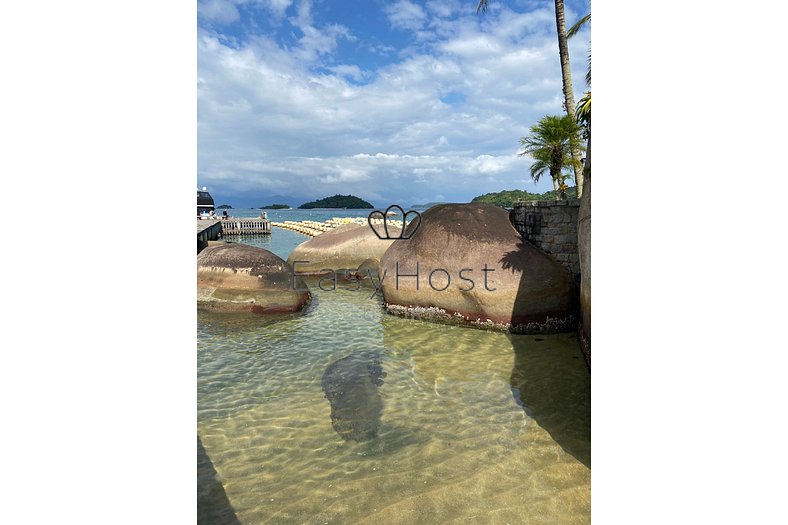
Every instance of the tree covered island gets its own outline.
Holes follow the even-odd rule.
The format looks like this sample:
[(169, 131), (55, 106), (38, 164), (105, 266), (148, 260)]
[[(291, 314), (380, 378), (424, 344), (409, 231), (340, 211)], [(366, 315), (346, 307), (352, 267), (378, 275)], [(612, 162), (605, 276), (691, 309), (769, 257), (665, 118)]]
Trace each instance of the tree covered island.
[[(475, 202), (488, 203), (503, 207), (512, 208), (515, 202), (522, 201), (551, 200), (555, 200), (558, 196), (558, 192), (553, 190), (540, 194), (530, 193), (523, 190), (507, 190), (499, 192), (490, 193), (474, 197), (471, 202)], [(575, 185), (566, 189), (566, 194), (567, 198), (577, 198), (577, 189)]]
[(335, 195), (322, 199), (305, 203), (299, 206), (299, 209), (328, 208), (340, 209), (344, 208), (351, 209), (372, 209), (375, 207), (368, 202), (360, 198), (350, 195)]

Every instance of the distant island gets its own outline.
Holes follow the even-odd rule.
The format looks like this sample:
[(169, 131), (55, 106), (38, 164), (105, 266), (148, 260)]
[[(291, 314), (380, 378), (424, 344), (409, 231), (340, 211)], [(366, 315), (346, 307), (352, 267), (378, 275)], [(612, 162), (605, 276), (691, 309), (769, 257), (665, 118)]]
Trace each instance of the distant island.
[(233, 209), (233, 207), (227, 204), (223, 204), (219, 206), (217, 206), (217, 209)]
[[(484, 194), (473, 198), (471, 202), (480, 203), (487, 203), (509, 208), (513, 207), (514, 203), (518, 201), (556, 200), (558, 192), (554, 190), (539, 194), (532, 193), (522, 190), (503, 190), (505, 191)], [(577, 189), (575, 185), (566, 189), (566, 197), (572, 199), (577, 198)]]
[(286, 204), (271, 204), (269, 205), (262, 206), (258, 209), (264, 209), (262, 210), (269, 209), (290, 209), (290, 206)]
[(334, 196), (306, 203), (299, 206), (299, 209), (329, 208), (366, 209), (374, 209), (373, 205), (366, 201), (357, 197), (350, 195), (334, 195)]

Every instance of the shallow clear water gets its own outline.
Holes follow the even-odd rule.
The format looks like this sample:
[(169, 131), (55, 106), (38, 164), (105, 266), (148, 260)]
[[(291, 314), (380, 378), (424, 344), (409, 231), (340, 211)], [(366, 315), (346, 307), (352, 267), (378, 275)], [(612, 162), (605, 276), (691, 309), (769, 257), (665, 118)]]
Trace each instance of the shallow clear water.
[[(225, 494), (199, 509), (204, 523), (511, 523), (590, 523), (590, 377), (573, 334), (545, 336), (519, 336), (398, 318), (384, 314), (372, 289), (323, 291), (311, 286), (315, 298), (306, 313), (273, 317), (198, 314), (198, 436)], [(376, 435), (360, 442), (344, 439), (332, 424), (332, 407), (324, 392), (326, 370), (345, 367), (348, 374), (339, 378), (345, 417), (357, 413)], [(380, 386), (360, 378), (367, 362), (385, 371)], [(292, 248), (282, 239), (284, 258)], [(347, 355), (362, 365), (348, 367)], [(284, 231), (276, 228), (269, 243)]]

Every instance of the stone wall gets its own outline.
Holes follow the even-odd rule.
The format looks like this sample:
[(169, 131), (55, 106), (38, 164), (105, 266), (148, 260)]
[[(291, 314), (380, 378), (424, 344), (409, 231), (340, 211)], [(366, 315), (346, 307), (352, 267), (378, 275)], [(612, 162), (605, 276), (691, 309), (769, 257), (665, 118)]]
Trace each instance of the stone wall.
[(510, 213), (511, 222), (524, 238), (563, 264), (572, 274), (575, 281), (579, 283), (580, 277), (580, 269), (577, 242), (577, 224), (580, 199), (571, 199), (564, 201), (533, 201), (516, 203)]

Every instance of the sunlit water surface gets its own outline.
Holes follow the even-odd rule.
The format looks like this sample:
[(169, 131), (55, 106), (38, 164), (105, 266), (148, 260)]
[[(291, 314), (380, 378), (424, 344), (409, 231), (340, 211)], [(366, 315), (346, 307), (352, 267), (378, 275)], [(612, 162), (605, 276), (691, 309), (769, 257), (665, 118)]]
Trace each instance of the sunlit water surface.
[[(198, 437), (225, 495), (206, 499), (198, 512), (200, 523), (278, 523), (340, 524), (350, 523), (432, 523), (565, 524), (590, 522), (590, 377), (574, 335), (519, 336), (398, 318), (384, 314), (372, 289), (321, 291), (311, 282), (314, 300), (305, 313), (273, 317), (198, 314)], [(329, 365), (351, 355), (378, 361), (386, 374), (377, 391), (383, 407), (375, 421), (378, 436), (365, 441), (345, 441), (332, 426), (331, 409), (320, 382)], [(285, 257), (302, 236), (276, 229), (271, 237), (248, 242), (263, 245)]]

